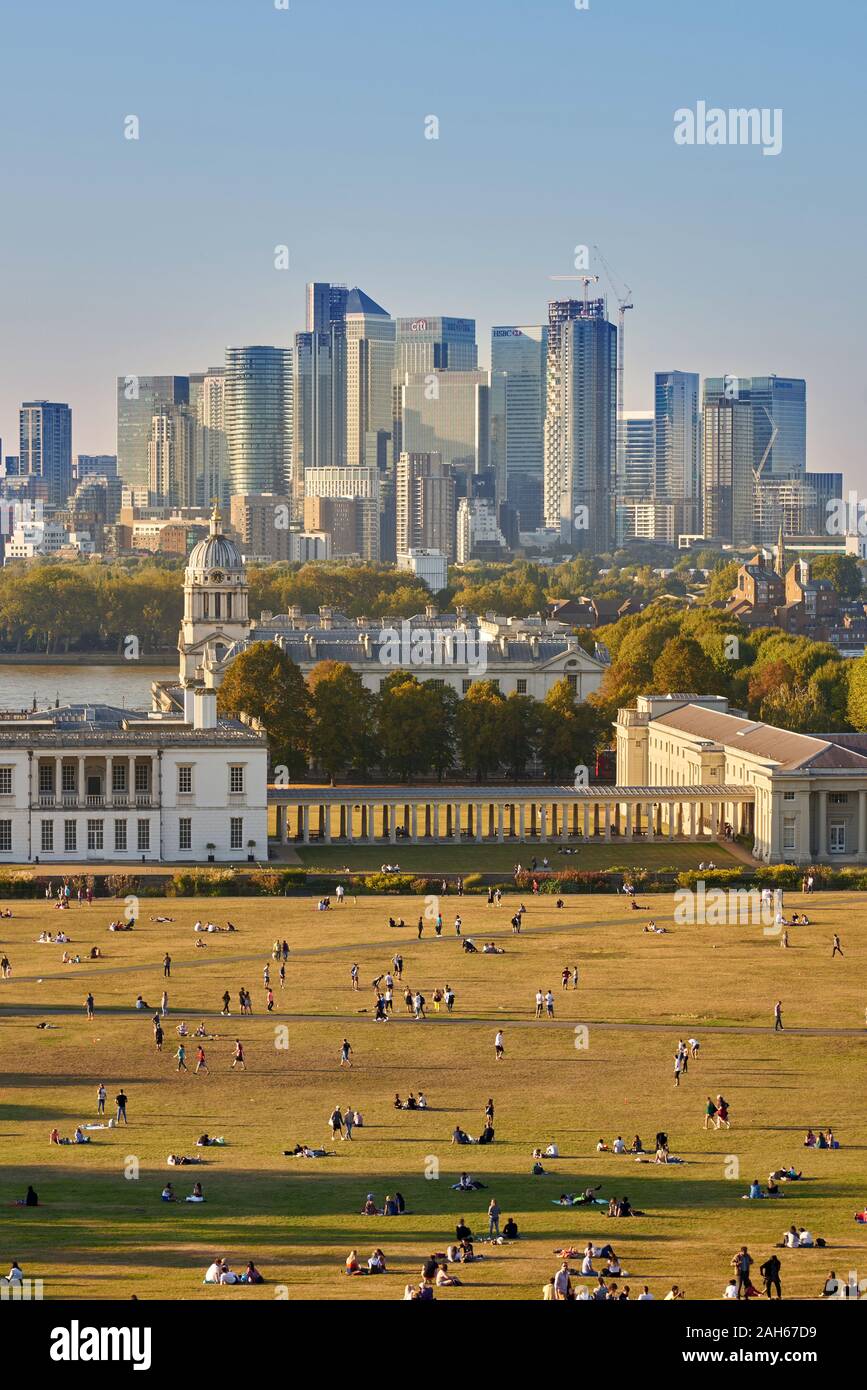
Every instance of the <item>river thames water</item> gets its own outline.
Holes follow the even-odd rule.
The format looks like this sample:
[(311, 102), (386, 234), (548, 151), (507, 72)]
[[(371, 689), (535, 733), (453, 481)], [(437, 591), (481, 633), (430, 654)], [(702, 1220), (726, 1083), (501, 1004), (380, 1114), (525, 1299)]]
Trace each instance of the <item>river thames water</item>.
[(31, 709), (35, 698), (38, 709), (53, 707), (58, 699), (61, 705), (71, 703), (100, 703), (130, 708), (150, 708), (150, 684), (155, 680), (166, 680), (177, 674), (177, 666), (148, 666), (132, 663), (114, 666), (92, 665), (30, 665), (24, 662), (20, 665), (0, 665), (0, 710)]

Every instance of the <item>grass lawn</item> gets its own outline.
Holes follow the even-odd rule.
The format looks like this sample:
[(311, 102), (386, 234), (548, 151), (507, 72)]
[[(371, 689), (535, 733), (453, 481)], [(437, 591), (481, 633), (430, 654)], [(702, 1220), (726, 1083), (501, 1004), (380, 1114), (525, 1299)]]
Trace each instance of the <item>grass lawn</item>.
[(508, 845), (467, 843), (457, 847), (413, 845), (400, 841), (393, 845), (294, 845), (303, 866), (310, 869), (337, 870), (346, 866), (353, 870), (378, 871), (384, 862), (398, 862), (402, 871), (437, 874), (480, 872), (510, 874), (518, 861), (526, 868), (534, 856), (540, 864), (547, 853), (552, 870), (593, 870), (624, 866), (687, 869), (712, 860), (717, 867), (736, 867), (739, 862), (722, 845), (690, 842), (658, 843), (624, 842), (620, 844), (584, 843), (573, 856), (559, 853), (555, 845), (512, 844)]
[[(552, 1251), (565, 1241), (613, 1243), (634, 1296), (646, 1282), (658, 1299), (677, 1281), (692, 1299), (721, 1297), (733, 1251), (745, 1241), (760, 1262), (793, 1222), (827, 1238), (829, 1249), (781, 1251), (784, 1296), (815, 1298), (829, 1269), (865, 1271), (867, 1230), (852, 1219), (867, 1198), (863, 1036), (867, 935), (858, 895), (824, 894), (809, 898), (810, 927), (789, 929), (789, 951), (755, 925), (672, 927), (670, 897), (650, 900), (665, 937), (641, 933), (646, 917), (612, 895), (571, 898), (560, 912), (549, 899), (530, 899), (522, 935), (509, 933), (514, 896), (496, 910), (479, 897), (443, 898), (444, 937), (388, 929), (389, 914), (417, 920), (423, 900), (364, 898), (324, 915), (311, 899), (142, 900), (140, 923), (131, 935), (106, 932), (120, 905), (104, 901), (62, 914), (42, 902), (13, 902), (14, 919), (0, 921), (0, 953), (10, 958), (14, 976), (0, 985), (5, 1072), (0, 1105), (0, 1262), (16, 1258), (50, 1298), (272, 1299), (281, 1285), (290, 1299), (399, 1299), (429, 1252), (444, 1250), (461, 1215), (480, 1236), (491, 1196), (519, 1223), (521, 1238), (462, 1270), (463, 1287), (436, 1291), (443, 1299), (536, 1299), (558, 1265)], [(405, 980), (428, 996), (428, 1021), (408, 1019), (399, 993), (392, 1022), (373, 1024), (370, 984), (401, 948)], [(95, 1119), (98, 1082), (129, 1095), (129, 1128), (97, 1130), (86, 1146), (48, 1146), (49, 1130)], [(595, 1151), (597, 1139), (640, 1136), (649, 1147), (661, 1128), (684, 1165), (658, 1166)], [(633, 1221), (608, 1220), (603, 1210), (558, 1208), (551, 1199), (592, 1185), (630, 1200), (647, 1214)], [(259, 1263), (269, 1282), (258, 1288), (203, 1288), (202, 1273), (215, 1254)], [(219, 1035), (204, 1044), (211, 1074), (189, 1074), (175, 1070), (176, 1024), (183, 1019)], [(791, 1163), (805, 1174), (780, 1200), (742, 1201), (750, 1179)], [(274, 1015), (264, 1013), (262, 971), (275, 936), (291, 944), (285, 991), (270, 964), (277, 998)], [(40, 929), (62, 925), (83, 955), (98, 943), (104, 960), (62, 966), (63, 946), (35, 944)], [(450, 1145), (456, 1122), (477, 1136), (488, 1096), (496, 1102), (496, 1142), (485, 1149)], [(331, 1144), (325, 1122), (335, 1103), (360, 1109), (365, 1121), (351, 1143)], [(384, 1248), (390, 1271), (380, 1278), (347, 1279), (341, 1269), (350, 1247), (365, 1261), (375, 1245)], [(156, 1006), (165, 983), (170, 995), (164, 1050), (155, 1051), (149, 1013), (132, 1008), (137, 993)], [(365, 1196), (399, 1190), (408, 1214), (392, 1220), (359, 1216)], [(705, 1099), (721, 1091), (731, 1104), (732, 1131), (702, 1129)], [(672, 1067), (677, 1038), (699, 1037), (701, 1055), (675, 1090)], [(459, 905), (466, 934), (505, 946), (504, 955), (462, 954), (452, 920)], [(807, 1126), (832, 1126), (843, 1144), (837, 1152), (806, 1151), (801, 1142)], [(198, 914), (239, 928), (196, 949), (192, 925)], [(182, 1197), (201, 1179), (205, 1204), (162, 1204), (159, 1191), (168, 1177)], [(550, 1176), (531, 1177), (531, 1150), (554, 1139), (563, 1157), (544, 1161)], [(430, 1002), (435, 985), (449, 982), (457, 995), (454, 1015), (435, 1015)], [(392, 1096), (422, 1089), (431, 1103), (428, 1112), (395, 1111)], [(555, 1021), (533, 1019), (535, 988), (555, 991)], [(296, 1140), (337, 1151), (320, 1161), (283, 1157)], [(464, 1167), (487, 1185), (475, 1195), (451, 1191)], [(169, 1168), (168, 1153), (204, 1154), (202, 1167)], [(248, 1071), (229, 1071), (235, 1037), (246, 1044)], [(237, 1018), (237, 990), (252, 989), (255, 1016)], [(344, 1035), (355, 1050), (353, 1071), (341, 1072), (337, 1055)], [(783, 998), (786, 1032), (773, 1034), (770, 1017), (775, 999)], [(40, 1195), (36, 1210), (12, 1205), (31, 1181)], [(561, 991), (561, 969), (579, 964), (580, 988)], [(226, 1147), (195, 1150), (201, 1131), (226, 1136)], [(494, 1061), (495, 1027), (505, 1028), (506, 1060)], [(361, 965), (362, 992), (349, 988), (352, 961)], [(831, 936), (840, 930), (845, 957), (831, 959)], [(223, 990), (232, 992), (232, 1018), (219, 1017)], [(97, 1017), (88, 1023), (82, 1001), (93, 991)], [(164, 951), (173, 957), (171, 980), (163, 981)], [(805, 901), (787, 893), (788, 910)]]

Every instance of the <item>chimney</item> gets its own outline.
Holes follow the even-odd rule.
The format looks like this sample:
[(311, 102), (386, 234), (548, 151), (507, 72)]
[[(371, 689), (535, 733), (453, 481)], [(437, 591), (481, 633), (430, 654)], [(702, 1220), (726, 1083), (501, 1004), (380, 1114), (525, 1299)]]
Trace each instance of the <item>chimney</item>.
[(184, 721), (188, 724), (192, 724), (194, 720), (194, 700), (195, 688), (186, 684), (183, 688), (183, 713)]
[(208, 688), (197, 688), (194, 693), (194, 714), (193, 725), (196, 730), (212, 729), (216, 728), (217, 719), (216, 706), (216, 691)]

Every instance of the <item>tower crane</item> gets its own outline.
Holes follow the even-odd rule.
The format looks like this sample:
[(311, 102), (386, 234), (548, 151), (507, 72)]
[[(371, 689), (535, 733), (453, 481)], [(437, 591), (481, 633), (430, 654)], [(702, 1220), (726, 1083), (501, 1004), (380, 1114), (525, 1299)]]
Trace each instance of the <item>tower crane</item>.
[(604, 257), (598, 245), (594, 245), (593, 250), (602, 265), (609, 283), (618, 303), (617, 386), (616, 435), (616, 490), (620, 491), (624, 484), (626, 443), (625, 435), (624, 372), (625, 356), (625, 313), (634, 308), (631, 298), (632, 293), (630, 287), (616, 277)]

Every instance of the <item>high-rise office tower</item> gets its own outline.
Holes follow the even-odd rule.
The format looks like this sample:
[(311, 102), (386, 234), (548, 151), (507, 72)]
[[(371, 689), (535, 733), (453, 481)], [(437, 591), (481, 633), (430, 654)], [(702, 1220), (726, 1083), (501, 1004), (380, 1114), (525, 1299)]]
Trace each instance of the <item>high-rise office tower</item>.
[(441, 372), (405, 373), (399, 392), (401, 404), (403, 451), (410, 454), (437, 454), (444, 463), (467, 475), (477, 474), (489, 467), (490, 411), (490, 375), (484, 370), (462, 371), (450, 370)]
[(702, 483), (701, 410), (698, 374), (674, 370), (657, 372), (654, 379), (655, 427), (655, 496), (661, 502), (674, 504), (675, 533), (697, 534), (702, 528)]
[(448, 371), (471, 371), (477, 368), (478, 356), (475, 334), (475, 320), (437, 316), (419, 316), (412, 318), (397, 318), (396, 326), (395, 364), (393, 386), (393, 454), (396, 459), (404, 447), (402, 429), (402, 399), (401, 388), (408, 374), (425, 374), (429, 376)]
[(710, 398), (704, 398), (702, 428), (704, 535), (736, 545), (752, 544), (754, 528), (753, 412), (749, 401), (722, 396), (712, 391)]
[(72, 469), (72, 481), (81, 482), (88, 476), (97, 475), (109, 478), (118, 478), (118, 464), (117, 457), (113, 455), (93, 455), (77, 454), (73, 460)]
[(292, 349), (269, 346), (246, 346), (226, 348), (223, 413), (231, 494), (266, 493), (286, 494), (291, 487), (293, 411)]
[(350, 467), (377, 467), (384, 473), (391, 463), (392, 413), (392, 380), (395, 352), (395, 322), (384, 309), (356, 287), (347, 294), (345, 313), (346, 389), (346, 464)]
[(310, 282), (306, 288), (306, 329), (307, 333), (327, 331), (335, 322), (342, 322), (346, 311), (346, 303), (349, 292), (345, 285), (320, 282)]
[(173, 507), (191, 507), (197, 505), (197, 425), (191, 408), (186, 405), (160, 405), (152, 418), (152, 431), (149, 443), (149, 466), (148, 489), (158, 504)]
[(753, 416), (753, 467), (757, 480), (804, 478), (806, 470), (806, 384), (804, 379), (772, 376), (734, 376), (707, 378), (704, 383), (703, 398), (705, 402), (714, 399), (733, 398), (750, 404)]
[(618, 491), (622, 490), (622, 495), (636, 497), (646, 501), (653, 499), (655, 484), (655, 417), (653, 411), (627, 411), (624, 415), (624, 475), (618, 486)]
[(19, 414), (19, 475), (42, 480), (47, 486), (47, 500), (54, 506), (63, 505), (70, 493), (72, 480), (71, 411), (68, 404), (48, 401), (31, 401), (22, 403)]
[(336, 415), (333, 367), (334, 333), (330, 330), (296, 333), (294, 360), (294, 393), (293, 495), (299, 503), (305, 496), (304, 477), (306, 469), (328, 467), (339, 463), (334, 454), (335, 430), (339, 431), (341, 415)]
[(225, 375), (224, 368), (211, 368), (203, 375), (202, 386), (196, 408), (198, 459), (197, 464), (197, 490), (199, 505), (208, 507), (216, 500), (227, 505), (229, 500), (229, 483), (224, 409), (225, 397)]
[(398, 557), (416, 549), (437, 549), (453, 561), (455, 554), (456, 515), (456, 489), (452, 468), (436, 453), (412, 453), (404, 451), (397, 460), (395, 494), (396, 528), (396, 548)]
[(189, 404), (189, 376), (144, 376), (130, 375), (117, 378), (117, 454), (119, 475), (131, 486), (148, 487), (148, 448), (151, 437), (153, 415), (161, 405)]
[(616, 327), (606, 319), (604, 299), (588, 301), (556, 301), (549, 304), (548, 362), (545, 437), (544, 510), (546, 524), (559, 528), (561, 542), (579, 551), (595, 554), (607, 553), (613, 539), (613, 495), (616, 446)]
[(547, 327), (537, 326), (497, 326), (492, 329), (491, 358), (491, 396), (490, 463), (495, 472), (499, 501), (506, 501), (518, 513), (520, 529), (530, 532), (542, 525), (542, 500), (546, 382)]

